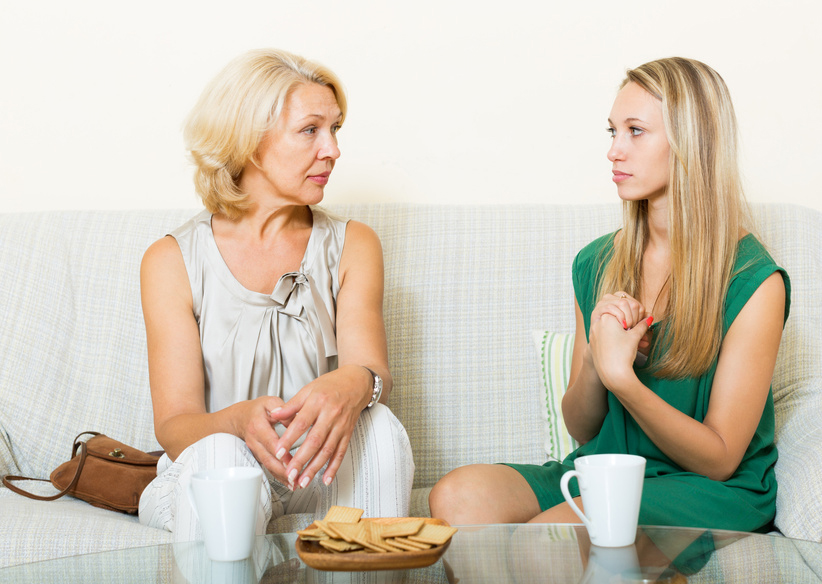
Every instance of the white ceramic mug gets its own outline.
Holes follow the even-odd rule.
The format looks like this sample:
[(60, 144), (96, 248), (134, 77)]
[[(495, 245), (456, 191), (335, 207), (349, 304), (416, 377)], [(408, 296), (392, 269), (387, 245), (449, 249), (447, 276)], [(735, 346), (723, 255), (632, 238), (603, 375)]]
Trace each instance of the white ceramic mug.
[[(580, 457), (575, 460), (575, 470), (566, 472), (561, 478), (560, 487), (565, 499), (586, 527), (592, 544), (603, 547), (615, 547), (628, 546), (634, 543), (636, 534), (646, 459), (640, 456), (620, 454), (602, 454)], [(577, 478), (585, 514), (581, 511), (570, 495), (568, 484), (572, 477)]]
[(250, 556), (253, 548), (262, 477), (262, 469), (253, 467), (229, 467), (208, 470), (197, 473), (191, 477), (188, 494), (195, 514), (199, 519), (205, 542), (206, 552), (211, 559), (217, 561), (233, 561), (242, 560)]

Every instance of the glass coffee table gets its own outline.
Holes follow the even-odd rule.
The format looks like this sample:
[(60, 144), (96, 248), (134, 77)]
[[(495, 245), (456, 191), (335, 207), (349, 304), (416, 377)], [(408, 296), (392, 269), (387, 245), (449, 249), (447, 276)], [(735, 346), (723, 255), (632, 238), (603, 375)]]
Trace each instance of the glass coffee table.
[(209, 561), (201, 543), (170, 544), (97, 553), (9, 567), (0, 571), (1, 583), (53, 582), (58, 583), (163, 583), (196, 584), (233, 583), (239, 584), (342, 583), (432, 583), (439, 584), (508, 583), (635, 583), (639, 582), (784, 583), (822, 583), (822, 544), (776, 536), (712, 530), (640, 526), (636, 544), (625, 548), (598, 548), (590, 545), (583, 526), (563, 525), (491, 525), (460, 527), (442, 558), (429, 567), (406, 570), (358, 572), (323, 572), (304, 565), (296, 551), (296, 534), (277, 534), (258, 538), (253, 559), (225, 564)]

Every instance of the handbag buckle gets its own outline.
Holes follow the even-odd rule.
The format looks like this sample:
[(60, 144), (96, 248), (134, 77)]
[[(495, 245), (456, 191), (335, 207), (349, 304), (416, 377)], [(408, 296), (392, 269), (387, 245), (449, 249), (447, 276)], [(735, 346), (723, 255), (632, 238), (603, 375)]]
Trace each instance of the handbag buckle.
[(125, 458), (125, 454), (122, 452), (120, 448), (116, 448), (115, 450), (109, 453), (109, 456), (120, 459)]

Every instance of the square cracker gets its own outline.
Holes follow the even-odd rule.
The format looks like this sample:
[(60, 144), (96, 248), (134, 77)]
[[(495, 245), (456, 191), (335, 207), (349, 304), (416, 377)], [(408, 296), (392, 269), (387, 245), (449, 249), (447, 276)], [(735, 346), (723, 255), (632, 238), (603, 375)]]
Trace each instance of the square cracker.
[(318, 528), (309, 528), (297, 532), (298, 536), (304, 541), (318, 541), (322, 539), (328, 539), (329, 537), (326, 532)]
[(332, 529), (339, 534), (342, 539), (349, 543), (355, 542), (357, 538), (362, 536), (365, 526), (363, 522), (353, 523), (341, 523), (336, 522), (332, 523), (328, 523), (328, 527)]
[(344, 539), (340, 533), (331, 524), (325, 520), (315, 520), (314, 524), (315, 524), (317, 528), (325, 533), (332, 538), (340, 540)]
[(376, 552), (384, 552), (397, 550), (392, 546), (390, 547), (385, 545), (384, 540), (379, 536), (380, 526), (370, 521), (363, 521), (363, 531), (356, 537), (355, 541), (367, 549)]
[(416, 535), (408, 536), (409, 540), (436, 545), (441, 545), (448, 541), (453, 534), (456, 533), (457, 529), (449, 526), (426, 523)]
[(366, 535), (370, 543), (387, 550), (391, 552), (398, 552), (403, 550), (387, 541), (381, 533), (385, 529), (385, 525), (370, 521), (364, 521), (366, 531)]
[(396, 537), (391, 539), (398, 544), (402, 544), (415, 547), (416, 550), (424, 550), (432, 548), (432, 544), (417, 542), (409, 539), (405, 537)]
[(361, 509), (339, 506), (335, 506), (330, 507), (326, 515), (323, 520), (330, 523), (357, 523), (360, 519), (364, 511)]
[(422, 518), (418, 518), (385, 525), (382, 527), (381, 536), (384, 538), (408, 536), (417, 534), (423, 526), (426, 521)]
[(405, 551), (410, 552), (418, 552), (431, 547), (427, 544), (419, 544), (422, 545), (426, 545), (426, 548), (415, 547), (415, 545), (411, 545), (405, 542), (400, 541), (393, 538), (387, 541), (391, 544)]
[(361, 545), (334, 539), (328, 539), (317, 542), (323, 547), (335, 552), (341, 552), (352, 551), (362, 549)]

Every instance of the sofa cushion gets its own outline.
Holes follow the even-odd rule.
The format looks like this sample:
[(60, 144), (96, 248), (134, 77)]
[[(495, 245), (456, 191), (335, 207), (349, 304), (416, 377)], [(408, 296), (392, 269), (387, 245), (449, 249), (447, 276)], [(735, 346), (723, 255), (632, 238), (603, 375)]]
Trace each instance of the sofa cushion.
[(575, 333), (560, 333), (539, 330), (533, 332), (543, 390), (541, 394), (544, 443), (545, 452), (550, 460), (562, 460), (578, 447), (578, 443), (571, 437), (566, 428), (562, 414), (561, 403), (569, 380)]
[[(3, 535), (0, 539), (0, 567), (68, 556), (140, 546), (155, 545), (172, 542), (171, 533), (163, 530), (147, 528), (139, 523), (137, 517), (94, 507), (85, 502), (70, 496), (47, 502), (31, 500), (0, 488), (0, 515), (3, 519)], [(52, 494), (51, 485), (32, 483), (23, 485), (27, 490), (43, 495)]]

